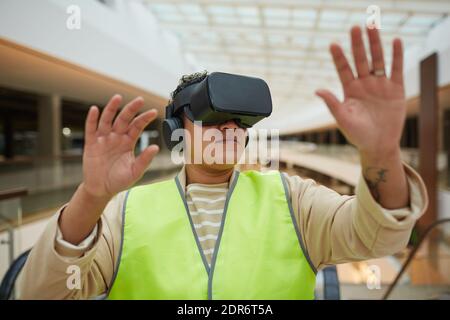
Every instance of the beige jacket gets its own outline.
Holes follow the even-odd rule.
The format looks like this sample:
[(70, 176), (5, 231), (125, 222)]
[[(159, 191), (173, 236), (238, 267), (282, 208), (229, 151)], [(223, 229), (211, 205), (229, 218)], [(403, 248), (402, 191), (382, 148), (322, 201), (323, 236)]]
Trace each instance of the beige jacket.
[[(354, 196), (343, 196), (311, 180), (285, 174), (287, 179), (291, 202), (302, 240), (310, 260), (315, 268), (319, 269), (327, 265), (362, 260), (394, 254), (405, 247), (409, 239), (411, 231), (417, 219), (423, 214), (428, 202), (424, 183), (418, 174), (405, 164), (410, 194), (410, 207), (393, 210), (385, 210), (374, 200), (364, 179), (360, 177)], [(18, 280), (18, 297), (22, 299), (85, 299), (104, 294), (110, 285), (113, 275), (121, 243), (122, 211), (125, 194), (124, 191), (113, 198), (107, 206), (94, 232), (94, 237), (90, 244), (78, 246), (67, 246), (56, 240), (58, 229), (58, 218), (64, 206), (52, 217), (47, 227), (34, 247)], [(66, 283), (69, 276), (68, 270), (74, 265), (78, 266), (81, 273), (81, 289), (69, 289)], [(185, 186), (186, 176), (183, 168), (179, 174), (180, 183)]]

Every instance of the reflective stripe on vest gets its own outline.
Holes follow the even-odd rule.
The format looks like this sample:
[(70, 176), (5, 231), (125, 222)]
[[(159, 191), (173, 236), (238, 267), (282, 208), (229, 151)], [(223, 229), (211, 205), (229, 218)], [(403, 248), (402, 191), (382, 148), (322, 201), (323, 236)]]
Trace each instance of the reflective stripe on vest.
[(132, 188), (128, 193), (124, 208), (122, 239), (121, 249), (108, 295), (110, 299), (314, 299), (315, 271), (304, 249), (288, 196), (287, 185), (282, 174), (277, 171), (264, 172), (247, 171), (242, 173), (237, 172), (227, 194), (221, 226), (212, 259), (210, 268), (204, 255), (196, 234), (182, 188), (177, 178), (157, 183)]

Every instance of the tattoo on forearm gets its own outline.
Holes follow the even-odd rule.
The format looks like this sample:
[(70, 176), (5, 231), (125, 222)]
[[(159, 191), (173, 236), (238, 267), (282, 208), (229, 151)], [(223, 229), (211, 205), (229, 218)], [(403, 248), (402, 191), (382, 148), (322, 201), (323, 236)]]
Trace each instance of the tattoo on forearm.
[(375, 167), (368, 167), (364, 169), (364, 174), (363, 174), (374, 199), (378, 202), (380, 199), (380, 195), (379, 184), (382, 182), (386, 182), (386, 174), (388, 170), (383, 168)]

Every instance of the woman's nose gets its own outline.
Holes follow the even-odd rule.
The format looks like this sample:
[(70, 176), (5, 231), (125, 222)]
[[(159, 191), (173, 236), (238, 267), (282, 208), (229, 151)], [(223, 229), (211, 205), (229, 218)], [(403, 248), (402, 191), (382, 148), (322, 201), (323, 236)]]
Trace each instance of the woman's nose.
[(234, 129), (240, 128), (239, 127), (235, 120), (229, 120), (219, 125), (219, 130)]

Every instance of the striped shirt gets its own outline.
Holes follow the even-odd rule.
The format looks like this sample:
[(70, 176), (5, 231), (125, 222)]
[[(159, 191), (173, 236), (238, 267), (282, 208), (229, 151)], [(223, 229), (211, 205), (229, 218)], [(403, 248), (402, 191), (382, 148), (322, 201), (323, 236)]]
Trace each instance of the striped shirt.
[(221, 224), (226, 197), (228, 189), (228, 182), (209, 185), (195, 183), (187, 185), (186, 190), (186, 199), (196, 234), (208, 264), (210, 265)]

